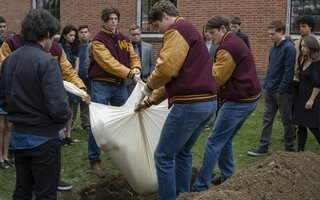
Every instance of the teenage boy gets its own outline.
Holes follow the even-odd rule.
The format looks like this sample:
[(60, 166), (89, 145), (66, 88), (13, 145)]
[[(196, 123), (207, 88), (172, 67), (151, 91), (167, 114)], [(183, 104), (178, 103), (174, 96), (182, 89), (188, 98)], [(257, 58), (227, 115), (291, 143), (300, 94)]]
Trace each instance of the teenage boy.
[[(141, 65), (139, 57), (135, 52), (129, 38), (117, 30), (120, 19), (120, 13), (117, 8), (111, 7), (107, 7), (102, 11), (101, 18), (103, 22), (103, 25), (100, 30), (95, 36), (92, 42), (92, 52), (90, 56), (90, 66), (88, 71), (88, 75), (91, 80), (91, 87), (92, 101), (106, 105), (121, 106), (124, 104), (128, 97), (125, 81), (127, 78), (131, 78), (136, 82), (140, 79)], [(89, 131), (88, 156), (93, 174), (99, 177), (104, 177), (105, 175), (100, 165), (101, 160), (100, 159), (101, 150), (97, 145), (92, 133), (91, 128)]]
[[(80, 42), (79, 61), (79, 70), (78, 74), (82, 81), (83, 81), (87, 88), (87, 93), (90, 94), (91, 92), (91, 83), (89, 79), (87, 74), (87, 70), (84, 65), (86, 52), (88, 46), (91, 41), (88, 39), (90, 39), (90, 35), (89, 28), (87, 25), (80, 25), (78, 28), (78, 33)], [(77, 102), (79, 103), (75, 103), (73, 113), (73, 121), (75, 121), (76, 120), (78, 108), (78, 107), (80, 103), (80, 119), (82, 128), (86, 130), (89, 130), (90, 125), (89, 110), (89, 105), (84, 102)]]
[(247, 34), (241, 31), (241, 21), (239, 17), (233, 17), (230, 21), (230, 25), (231, 31), (235, 34), (246, 43), (249, 48), (250, 49), (251, 49), (249, 41)]
[(7, 30), (6, 20), (1, 16), (0, 17), (0, 37), (4, 31)]
[(60, 157), (61, 141), (59, 138), (59, 132), (65, 125), (71, 115), (69, 107), (68, 98), (62, 82), (61, 74), (57, 60), (48, 53), (51, 48), (54, 36), (60, 29), (60, 24), (48, 11), (42, 10), (31, 10), (22, 21), (21, 28), (22, 35), (25, 45), (14, 52), (3, 61), (1, 71), (0, 104), (8, 113), (8, 120), (13, 123), (13, 132), (10, 147), (13, 151), (15, 156), (16, 174), (16, 185), (12, 199), (31, 199), (33, 191), (37, 199), (57, 199), (57, 191), (60, 169)]
[(212, 67), (209, 53), (205, 43), (201, 36), (195, 27), (182, 17), (179, 17), (179, 13), (171, 1), (158, 1), (152, 8), (149, 15), (149, 21), (159, 32), (164, 33), (162, 48), (155, 69), (149, 77), (147, 82), (144, 87), (142, 93), (151, 96), (151, 91), (155, 99), (149, 98), (136, 106), (135, 111), (139, 111), (154, 104), (158, 104), (168, 97), (169, 105), (172, 108), (166, 120), (161, 132), (160, 139), (154, 154), (156, 168), (158, 181), (158, 188), (159, 200), (174, 200), (179, 193), (189, 192), (192, 170), (192, 156), (191, 149), (204, 128), (215, 112), (217, 107), (217, 94), (219, 87), (218, 83), (211, 74)]
[(261, 137), (259, 145), (257, 149), (248, 152), (249, 155), (255, 156), (266, 155), (268, 152), (268, 147), (270, 143), (270, 139), (272, 132), (272, 128), (275, 116), (278, 110), (279, 110), (284, 129), (284, 138), (285, 146), (284, 150), (287, 151), (294, 152), (295, 148), (294, 144), (295, 136), (294, 126), (292, 120), (292, 102), (293, 82), (294, 68), (296, 55), (296, 51), (292, 41), (284, 36), (285, 32), (285, 24), (280, 21), (272, 21), (268, 27), (268, 34), (274, 44), (270, 49), (268, 70), (267, 71), (265, 82), (263, 87), (265, 100), (263, 116), (263, 121)]
[(261, 86), (258, 79), (254, 59), (250, 50), (246, 44), (239, 38), (235, 34), (231, 33), (228, 20), (222, 16), (215, 16), (208, 21), (206, 28), (211, 34), (215, 43), (219, 44), (212, 69), (212, 74), (219, 82), (221, 86), (219, 92), (219, 111), (213, 129), (207, 139), (202, 166), (197, 175), (196, 181), (192, 188), (195, 191), (209, 190), (212, 173), (217, 162), (222, 175), (212, 180), (213, 185), (218, 185), (234, 174), (234, 166), (232, 141), (234, 137), (250, 115), (255, 109), (258, 104), (260, 96)]

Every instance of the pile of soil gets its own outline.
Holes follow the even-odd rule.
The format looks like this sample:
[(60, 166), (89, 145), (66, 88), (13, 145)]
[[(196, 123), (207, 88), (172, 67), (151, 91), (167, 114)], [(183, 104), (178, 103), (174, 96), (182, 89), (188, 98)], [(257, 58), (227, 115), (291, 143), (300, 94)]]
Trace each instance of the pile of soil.
[(290, 153), (289, 152), (275, 151), (272, 155), (256, 164), (235, 174), (222, 184), (216, 187), (212, 187), (207, 191), (196, 193), (186, 193), (179, 195), (178, 200), (202, 200), (206, 199), (215, 200), (229, 199), (246, 200), (256, 200), (258, 199), (271, 200), (275, 199), (288, 200), (296, 199), (294, 200), (313, 200), (320, 199), (320, 156), (310, 152)]
[[(185, 193), (179, 195), (178, 200), (209, 200), (235, 199), (239, 200), (274, 199), (288, 200), (307, 199), (311, 200), (320, 199), (320, 156), (310, 152), (293, 153), (277, 151), (264, 160), (235, 174), (222, 184), (216, 187), (211, 186), (210, 190), (196, 193)], [(86, 187), (82, 191), (79, 199), (84, 200), (158, 200), (157, 194), (143, 195), (136, 194), (122, 175), (118, 175), (112, 177), (106, 182)], [(192, 184), (197, 171), (193, 169), (193, 173)]]

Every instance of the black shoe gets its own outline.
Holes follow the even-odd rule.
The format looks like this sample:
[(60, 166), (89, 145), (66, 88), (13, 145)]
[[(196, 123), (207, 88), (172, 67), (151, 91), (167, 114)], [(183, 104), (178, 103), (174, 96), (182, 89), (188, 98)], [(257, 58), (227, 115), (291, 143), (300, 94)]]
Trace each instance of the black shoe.
[(213, 178), (211, 181), (211, 182), (213, 185), (218, 186), (219, 185), (228, 179), (229, 178), (223, 178), (220, 176), (216, 178)]
[(252, 156), (256, 156), (267, 155), (268, 154), (268, 150), (264, 150), (260, 148), (256, 148), (258, 149), (252, 151), (248, 151), (248, 154)]
[(62, 146), (67, 146), (68, 144), (68, 142), (67, 138), (63, 138), (62, 141)]
[(67, 140), (67, 145), (73, 145), (73, 142), (71, 138), (66, 138)]
[(61, 191), (66, 191), (71, 189), (72, 187), (72, 185), (67, 183), (60, 180), (59, 179), (58, 188), (57, 189)]

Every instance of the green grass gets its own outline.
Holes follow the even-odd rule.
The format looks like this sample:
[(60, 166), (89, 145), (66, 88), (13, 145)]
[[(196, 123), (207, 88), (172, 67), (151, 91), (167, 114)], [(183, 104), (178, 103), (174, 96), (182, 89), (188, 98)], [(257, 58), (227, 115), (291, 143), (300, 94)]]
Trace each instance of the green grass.
[[(71, 136), (74, 140), (80, 140), (72, 146), (62, 147), (62, 164), (61, 179), (73, 185), (73, 192), (80, 192), (84, 187), (95, 183), (102, 182), (112, 175), (119, 173), (103, 152), (101, 158), (103, 160), (102, 167), (107, 174), (107, 178), (101, 179), (97, 178), (91, 173), (87, 155), (88, 133), (80, 128), (79, 115), (72, 131)], [(233, 140), (235, 166), (235, 170), (238, 171), (263, 159), (267, 156), (257, 157), (248, 156), (247, 151), (257, 148), (260, 139), (262, 123), (263, 107), (263, 98), (254, 113), (250, 116)], [(0, 170), (0, 200), (5, 200), (12, 199), (12, 194), (15, 184), (15, 168), (10, 168), (12, 169)], [(269, 147), (269, 153), (278, 150), (284, 150), (284, 143), (280, 141), (283, 136), (283, 127), (277, 113), (274, 124), (271, 139), (271, 143)], [(203, 153), (205, 146), (206, 137), (209, 135), (210, 131), (204, 131), (193, 148), (193, 163), (194, 167), (198, 168), (201, 166)], [(308, 138), (305, 149), (306, 151), (310, 151), (320, 155), (320, 146), (315, 139), (313, 135), (309, 132)], [(59, 192), (58, 195), (63, 198), (68, 192)]]

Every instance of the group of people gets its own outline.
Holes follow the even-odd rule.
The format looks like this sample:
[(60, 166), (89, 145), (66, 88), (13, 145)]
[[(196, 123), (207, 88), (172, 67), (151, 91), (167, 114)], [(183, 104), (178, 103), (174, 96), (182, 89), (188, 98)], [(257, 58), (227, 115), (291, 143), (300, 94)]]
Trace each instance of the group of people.
[[(71, 132), (72, 122), (80, 104), (82, 128), (89, 130), (88, 156), (92, 172), (99, 177), (106, 177), (101, 165), (100, 150), (91, 131), (88, 108), (91, 101), (108, 105), (123, 106), (138, 80), (146, 83), (140, 93), (146, 99), (137, 103), (134, 111), (139, 112), (168, 99), (168, 105), (171, 109), (163, 127), (154, 156), (157, 173), (159, 200), (175, 200), (178, 194), (184, 192), (208, 190), (211, 183), (217, 186), (234, 174), (232, 139), (258, 105), (262, 88), (259, 81), (248, 37), (240, 28), (241, 22), (238, 17), (232, 18), (230, 22), (223, 16), (214, 16), (203, 26), (203, 37), (195, 27), (180, 15), (176, 7), (169, 0), (160, 0), (151, 8), (148, 19), (151, 25), (164, 35), (161, 49), (156, 63), (151, 45), (141, 41), (141, 29), (134, 24), (129, 30), (129, 37), (119, 31), (120, 11), (113, 7), (106, 7), (101, 14), (102, 26), (90, 42), (89, 26), (82, 25), (77, 29), (70, 24), (63, 28), (58, 43), (54, 42), (54, 36), (60, 29), (60, 23), (46, 10), (31, 10), (24, 18), (21, 25), (21, 33), (5, 39), (0, 51), (1, 70), (0, 77), (0, 135), (1, 145), (9, 145), (11, 134), (10, 121), (13, 125), (10, 147), (14, 152), (17, 178), (13, 199), (31, 198), (33, 193), (37, 199), (56, 199), (60, 181), (61, 158), (60, 145), (72, 145)], [(268, 70), (263, 88), (265, 101), (263, 120), (263, 129), (259, 146), (256, 150), (248, 151), (249, 155), (265, 155), (268, 151), (273, 121), (278, 108), (285, 128), (284, 138), (286, 151), (294, 152), (295, 130), (294, 125), (298, 125), (298, 150), (303, 152), (307, 136), (307, 127), (311, 130), (320, 144), (319, 90), (320, 86), (320, 43), (312, 34), (315, 25), (312, 17), (304, 17), (298, 22), (302, 38), (293, 44), (290, 39), (285, 37), (285, 25), (279, 21), (270, 22), (267, 32), (274, 43), (270, 51)], [(215, 113), (216, 115), (212, 131), (207, 138), (202, 165), (191, 188), (192, 160), (191, 149)], [(81, 99), (64, 91), (62, 79), (71, 82), (91, 95)], [(7, 152), (0, 149), (0, 163), (8, 163)], [(221, 176), (211, 179), (216, 162), (219, 166)], [(5, 140), (5, 131), (10, 132), (9, 141)]]

